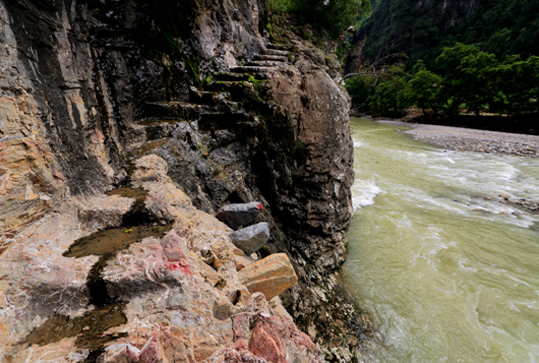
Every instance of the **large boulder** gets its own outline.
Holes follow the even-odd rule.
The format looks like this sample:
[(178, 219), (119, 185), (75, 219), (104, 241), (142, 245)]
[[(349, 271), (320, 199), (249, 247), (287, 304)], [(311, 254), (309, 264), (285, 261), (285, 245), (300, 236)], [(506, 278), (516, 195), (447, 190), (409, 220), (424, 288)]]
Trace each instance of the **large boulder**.
[(273, 297), (277, 296), (294, 285), (298, 281), (293, 267), (287, 255), (283, 253), (278, 254), (273, 254), (257, 262), (242, 269), (239, 274), (240, 281), (251, 293), (260, 292), (264, 294), (267, 300), (271, 300)]
[(245, 254), (249, 255), (255, 252), (266, 243), (270, 236), (270, 231), (268, 223), (262, 222), (252, 226), (239, 230), (230, 234), (229, 236), (234, 245), (239, 248), (245, 252)]
[(253, 222), (260, 214), (263, 208), (262, 204), (259, 202), (250, 202), (252, 203), (232, 204), (223, 206), (217, 213), (216, 218), (226, 224), (233, 229), (236, 230), (240, 228)]

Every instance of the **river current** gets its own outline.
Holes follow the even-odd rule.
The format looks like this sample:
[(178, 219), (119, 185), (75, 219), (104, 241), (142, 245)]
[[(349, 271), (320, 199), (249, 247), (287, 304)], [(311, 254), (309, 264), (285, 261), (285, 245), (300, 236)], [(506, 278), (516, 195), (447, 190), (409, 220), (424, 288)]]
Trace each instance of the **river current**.
[(353, 189), (354, 215), (349, 232), (350, 250), (344, 269), (348, 288), (370, 314), (378, 332), (370, 361), (388, 363), (427, 362), (539, 362), (539, 216), (505, 200), (501, 195), (510, 196), (511, 202), (523, 198), (539, 202), (539, 160), (495, 154), (450, 151), (417, 141), (395, 130), (404, 128), (385, 125), (362, 119), (351, 119), (355, 151), (356, 180)]

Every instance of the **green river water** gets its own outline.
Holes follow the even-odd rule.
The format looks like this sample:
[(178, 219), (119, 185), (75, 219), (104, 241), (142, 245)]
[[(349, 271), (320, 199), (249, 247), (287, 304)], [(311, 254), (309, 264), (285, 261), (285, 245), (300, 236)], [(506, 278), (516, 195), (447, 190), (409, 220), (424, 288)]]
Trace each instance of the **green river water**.
[(501, 155), (449, 151), (417, 141), (389, 126), (362, 119), (350, 119), (355, 145), (355, 163), (356, 181), (353, 187), (355, 213), (349, 232), (350, 252), (344, 269), (349, 290), (369, 312), (378, 332), (371, 357), (367, 361), (388, 363), (397, 362), (539, 362), (539, 216), (502, 200), (499, 194), (507, 194), (516, 202), (520, 197), (539, 202), (539, 160)]

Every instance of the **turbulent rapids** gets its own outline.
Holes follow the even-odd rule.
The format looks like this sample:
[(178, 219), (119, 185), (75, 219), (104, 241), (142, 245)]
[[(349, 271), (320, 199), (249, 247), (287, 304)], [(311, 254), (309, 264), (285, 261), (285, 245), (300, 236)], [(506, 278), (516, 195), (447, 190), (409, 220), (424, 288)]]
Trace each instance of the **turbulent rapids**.
[(356, 179), (353, 189), (355, 215), (349, 232), (350, 252), (345, 269), (349, 289), (371, 313), (379, 334), (371, 358), (374, 362), (535, 362), (539, 359), (539, 221), (538, 213), (523, 206), (539, 199), (539, 163), (537, 159), (478, 153), (449, 151), (416, 141), (388, 126), (361, 119), (352, 119), (351, 123), (355, 145)]

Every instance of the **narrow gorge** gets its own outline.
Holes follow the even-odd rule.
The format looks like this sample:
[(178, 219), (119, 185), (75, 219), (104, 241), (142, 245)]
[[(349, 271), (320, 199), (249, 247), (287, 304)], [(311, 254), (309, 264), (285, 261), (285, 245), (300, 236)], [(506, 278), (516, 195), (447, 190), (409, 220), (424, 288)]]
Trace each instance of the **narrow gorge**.
[[(0, 0), (0, 320), (0, 361), (13, 362), (360, 362), (372, 336), (372, 323), (343, 288), (340, 270), (346, 258), (348, 226), (352, 217), (353, 143), (350, 133), (348, 94), (336, 81), (342, 72), (331, 44), (315, 45), (304, 37), (311, 30), (291, 24), (278, 30), (263, 0), (204, 0), (151, 2), (147, 0)], [(232, 230), (265, 222), (269, 228), (269, 240), (254, 254), (249, 255), (231, 241)], [(251, 220), (225, 224), (219, 216), (229, 206), (246, 209), (255, 201)], [(287, 36), (280, 45), (271, 44), (271, 29)]]

